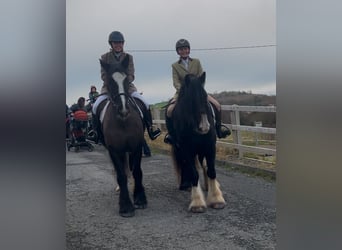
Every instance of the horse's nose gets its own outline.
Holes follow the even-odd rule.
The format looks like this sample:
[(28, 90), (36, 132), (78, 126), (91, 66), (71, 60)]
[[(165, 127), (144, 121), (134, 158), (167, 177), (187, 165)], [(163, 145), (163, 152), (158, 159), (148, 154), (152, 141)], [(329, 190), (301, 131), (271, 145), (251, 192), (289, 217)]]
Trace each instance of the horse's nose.
[(202, 134), (206, 134), (209, 130), (210, 128), (210, 124), (207, 118), (207, 115), (206, 114), (202, 114), (201, 117), (201, 121), (199, 125), (199, 130), (200, 130)]
[(120, 112), (120, 113), (123, 118), (127, 117), (129, 113), (128, 109), (122, 109)]

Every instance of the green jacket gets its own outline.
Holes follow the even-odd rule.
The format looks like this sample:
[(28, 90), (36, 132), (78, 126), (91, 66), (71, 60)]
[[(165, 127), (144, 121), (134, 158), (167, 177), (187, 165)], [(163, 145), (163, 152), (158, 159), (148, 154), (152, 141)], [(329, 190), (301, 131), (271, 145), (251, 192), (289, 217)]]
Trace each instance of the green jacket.
[(188, 69), (183, 65), (181, 59), (180, 59), (176, 62), (172, 64), (172, 70), (173, 84), (176, 90), (176, 92), (174, 96), (175, 100), (178, 96), (178, 95), (180, 88), (184, 81), (185, 76), (188, 74), (193, 74), (197, 76), (200, 76), (203, 72), (203, 70), (200, 62), (199, 59), (189, 57), (189, 60)]
[(97, 91), (95, 92), (89, 92), (89, 94), (88, 94), (90, 102), (93, 103), (95, 102), (96, 98), (99, 94)]

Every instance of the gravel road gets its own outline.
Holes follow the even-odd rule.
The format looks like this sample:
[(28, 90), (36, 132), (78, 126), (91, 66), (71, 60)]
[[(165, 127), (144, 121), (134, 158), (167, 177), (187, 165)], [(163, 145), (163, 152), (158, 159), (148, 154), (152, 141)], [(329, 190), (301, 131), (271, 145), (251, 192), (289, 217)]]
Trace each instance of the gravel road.
[(190, 192), (178, 190), (170, 155), (156, 154), (142, 160), (143, 177), (148, 203), (147, 209), (136, 210), (135, 216), (130, 218), (122, 218), (118, 212), (118, 194), (114, 189), (116, 183), (111, 163), (108, 155), (102, 146), (96, 145), (93, 152), (82, 150), (78, 153), (71, 151), (66, 153), (66, 243), (67, 249), (160, 249), (185, 249), (189, 250), (212, 249), (275, 249), (276, 241), (276, 212), (275, 183), (257, 177), (253, 177), (217, 166), (217, 177), (227, 204), (225, 208), (221, 210), (208, 209), (205, 213), (194, 214), (187, 211), (190, 200)]

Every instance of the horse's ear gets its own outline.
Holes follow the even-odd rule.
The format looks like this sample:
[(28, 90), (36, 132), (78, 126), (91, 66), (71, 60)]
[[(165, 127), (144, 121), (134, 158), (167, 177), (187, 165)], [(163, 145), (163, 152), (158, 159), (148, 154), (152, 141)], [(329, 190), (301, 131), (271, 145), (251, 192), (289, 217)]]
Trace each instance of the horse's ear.
[(99, 59), (101, 67), (106, 71), (108, 71), (109, 67), (109, 64), (104, 62), (102, 59)]
[(202, 83), (203, 87), (206, 79), (206, 72), (203, 72), (199, 79), (200, 79), (200, 82)]
[(127, 53), (126, 55), (122, 62), (122, 66), (126, 69), (128, 67), (129, 63), (129, 56)]

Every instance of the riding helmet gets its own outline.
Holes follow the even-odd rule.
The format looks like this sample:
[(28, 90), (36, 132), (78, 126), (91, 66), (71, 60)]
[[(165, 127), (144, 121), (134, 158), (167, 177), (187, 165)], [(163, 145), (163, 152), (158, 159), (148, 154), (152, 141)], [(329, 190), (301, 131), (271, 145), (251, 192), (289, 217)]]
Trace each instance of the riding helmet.
[(111, 42), (124, 42), (124, 38), (121, 32), (117, 31), (112, 31), (114, 32), (110, 33), (108, 40), (108, 41), (111, 46)]
[(184, 47), (188, 47), (190, 50), (190, 43), (185, 39), (181, 39), (177, 41), (176, 46), (176, 52), (178, 48)]

